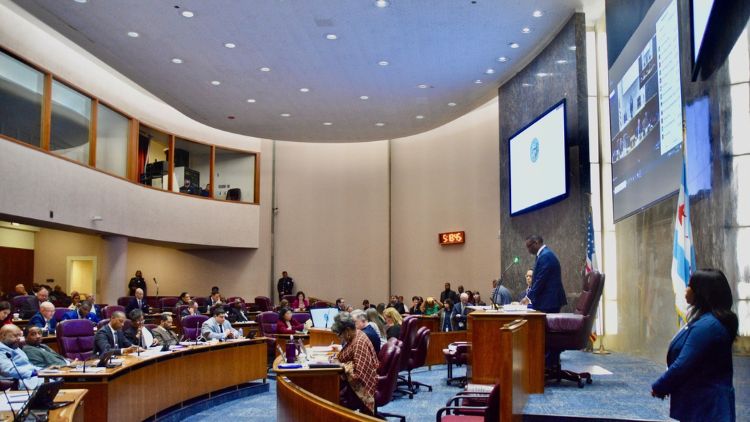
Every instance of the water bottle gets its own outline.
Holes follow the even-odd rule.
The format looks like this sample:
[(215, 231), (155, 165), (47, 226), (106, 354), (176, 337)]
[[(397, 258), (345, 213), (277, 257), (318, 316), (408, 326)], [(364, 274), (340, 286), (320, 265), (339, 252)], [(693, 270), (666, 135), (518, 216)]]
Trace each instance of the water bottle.
[(286, 359), (287, 363), (294, 363), (296, 360), (296, 345), (295, 345), (293, 336), (291, 336), (289, 340), (286, 344)]

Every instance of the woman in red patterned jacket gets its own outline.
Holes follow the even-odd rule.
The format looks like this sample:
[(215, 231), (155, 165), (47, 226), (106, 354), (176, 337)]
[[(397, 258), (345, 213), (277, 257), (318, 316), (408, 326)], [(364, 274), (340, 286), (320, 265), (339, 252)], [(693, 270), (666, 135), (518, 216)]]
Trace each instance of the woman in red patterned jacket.
[(354, 321), (348, 312), (341, 312), (335, 317), (332, 331), (338, 335), (342, 342), (343, 347), (338, 356), (345, 369), (343, 377), (346, 382), (342, 383), (341, 398), (342, 405), (352, 409), (361, 411), (372, 415), (374, 411), (374, 401), (377, 382), (377, 370), (379, 363), (377, 356), (369, 339), (362, 331), (356, 329)]

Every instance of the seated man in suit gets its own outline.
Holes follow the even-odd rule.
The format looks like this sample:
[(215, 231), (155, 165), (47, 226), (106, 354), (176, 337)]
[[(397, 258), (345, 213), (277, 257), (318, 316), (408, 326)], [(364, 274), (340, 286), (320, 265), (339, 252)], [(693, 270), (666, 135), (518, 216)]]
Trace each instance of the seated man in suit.
[(223, 308), (219, 307), (215, 307), (212, 311), (213, 316), (204, 322), (201, 328), (201, 336), (207, 340), (222, 340), (235, 338), (239, 338), (240, 335), (238, 331), (232, 328), (230, 322), (226, 320), (225, 312)]
[(356, 329), (361, 331), (366, 334), (368, 338), (372, 344), (376, 354), (380, 352), (381, 346), (381, 340), (379, 335), (372, 326), (368, 322), (367, 316), (365, 312), (361, 310), (354, 310), (351, 314), (351, 316), (354, 321)]
[(175, 345), (179, 342), (179, 336), (172, 330), (173, 326), (173, 319), (171, 315), (167, 313), (161, 315), (160, 325), (152, 331), (154, 339), (159, 342), (158, 344), (170, 346)]
[(39, 327), (33, 326), (27, 327), (25, 336), (26, 344), (22, 349), (26, 354), (30, 362), (35, 366), (41, 368), (46, 368), (53, 365), (62, 366), (69, 363), (65, 358), (53, 350), (48, 346), (42, 343), (42, 331)]
[(453, 326), (454, 330), (466, 330), (466, 317), (470, 310), (468, 307), (468, 301), (469, 297), (467, 293), (461, 293), (459, 297), (460, 299), (459, 303), (455, 304), (451, 313), (451, 319)]
[(116, 355), (127, 354), (137, 351), (138, 347), (133, 345), (125, 336), (122, 330), (125, 320), (125, 314), (121, 311), (115, 311), (112, 316), (108, 324), (97, 331), (95, 336), (94, 353), (100, 355), (114, 349)]
[(198, 303), (192, 300), (191, 300), (188, 307), (182, 310), (180, 317), (183, 318), (189, 315), (199, 315), (200, 313)]
[(215, 307), (219, 307), (223, 308), (224, 303), (221, 296), (220, 292), (218, 291), (218, 287), (213, 287), (211, 295), (208, 299), (208, 312), (212, 313), (212, 311)]
[(55, 308), (51, 302), (46, 301), (40, 304), (40, 309), (29, 321), (29, 326), (35, 326), (41, 328), (43, 335), (54, 334), (57, 322), (54, 318)]
[(48, 301), (49, 292), (46, 288), (42, 287), (35, 293), (35, 296), (28, 299), (21, 307), (21, 313), (23, 318), (30, 318), (39, 311), (41, 303)]
[(27, 355), (19, 346), (23, 334), (20, 328), (13, 324), (5, 325), (0, 328), (0, 377), (7, 379), (15, 379), (19, 380), (18, 389), (32, 390), (43, 383), (43, 379), (38, 377), (37, 373), (40, 368), (33, 365), (29, 360)]
[(187, 292), (182, 292), (179, 297), (179, 299), (176, 303), (174, 308), (177, 308), (181, 306), (188, 305), (191, 301), (191, 297), (189, 293)]
[(96, 314), (91, 311), (92, 305), (89, 301), (83, 301), (79, 304), (78, 308), (67, 312), (63, 315), (62, 320), (75, 319), (87, 319), (91, 321), (96, 325), (100, 320)]
[(125, 311), (126, 315), (130, 315), (130, 312), (135, 309), (140, 309), (144, 314), (148, 314), (149, 310), (149, 306), (148, 306), (144, 297), (144, 291), (138, 287), (135, 292), (135, 297), (131, 298), (127, 306)]
[(139, 309), (134, 309), (129, 313), (129, 318), (131, 322), (131, 325), (128, 329), (124, 330), (124, 335), (128, 341), (145, 349), (159, 344), (158, 342), (154, 337), (152, 333), (145, 325), (145, 320), (143, 312)]
[(249, 321), (249, 320), (242, 309), (242, 302), (237, 298), (234, 303), (233, 302), (228, 310), (227, 314), (228, 313), (227, 317), (231, 323), (240, 322), (245, 322)]
[(501, 278), (496, 280), (492, 280), (492, 287), (493, 287), (490, 298), (492, 303), (498, 305), (505, 305), (509, 304), (513, 301), (511, 292), (504, 286), (502, 284), (503, 280)]

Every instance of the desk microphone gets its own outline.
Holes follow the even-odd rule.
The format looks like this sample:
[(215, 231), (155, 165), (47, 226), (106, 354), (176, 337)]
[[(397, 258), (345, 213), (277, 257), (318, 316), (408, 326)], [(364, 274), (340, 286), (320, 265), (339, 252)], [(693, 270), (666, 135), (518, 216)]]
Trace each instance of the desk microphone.
[(31, 398), (31, 394), (29, 392), (28, 387), (23, 379), (23, 378), (14, 361), (10, 352), (6, 352), (5, 355), (11, 362), (19, 377), (19, 380), (26, 390), (29, 399)]
[(519, 258), (518, 256), (514, 256), (513, 259), (513, 261), (505, 268), (501, 274), (500, 278), (498, 280), (498, 284), (501, 284), (501, 280), (502, 281), (505, 274), (510, 268), (519, 262)]
[(197, 321), (196, 324), (196, 331), (195, 342), (195, 346), (199, 345), (198, 344), (198, 337), (200, 333), (200, 321)]

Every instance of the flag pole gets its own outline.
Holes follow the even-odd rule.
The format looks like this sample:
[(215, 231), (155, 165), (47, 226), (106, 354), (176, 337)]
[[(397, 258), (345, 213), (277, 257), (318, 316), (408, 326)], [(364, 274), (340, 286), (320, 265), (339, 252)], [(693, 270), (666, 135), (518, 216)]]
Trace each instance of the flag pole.
[(604, 345), (604, 339), (606, 335), (605, 326), (605, 318), (604, 293), (602, 290), (602, 300), (600, 301), (601, 319), (601, 331), (602, 333), (599, 339), (599, 348), (591, 353), (601, 355), (607, 355), (612, 353), (606, 349)]

